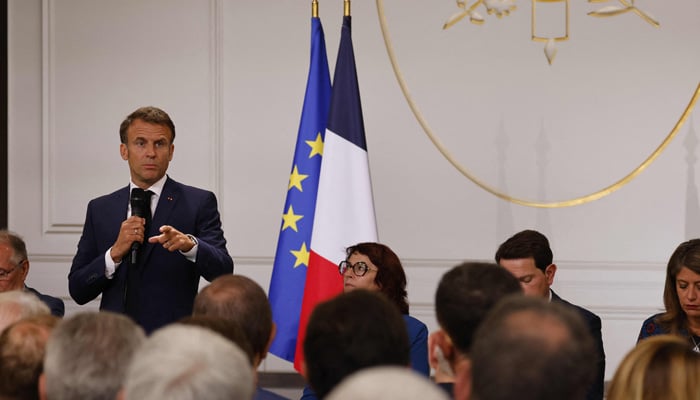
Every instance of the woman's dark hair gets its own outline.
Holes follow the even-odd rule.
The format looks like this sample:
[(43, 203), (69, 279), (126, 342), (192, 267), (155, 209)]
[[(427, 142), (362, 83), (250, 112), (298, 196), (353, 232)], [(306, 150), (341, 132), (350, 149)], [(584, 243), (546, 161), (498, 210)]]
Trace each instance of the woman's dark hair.
[(375, 283), (379, 286), (381, 292), (391, 300), (398, 308), (402, 314), (409, 314), (409, 308), (406, 287), (407, 282), (405, 272), (397, 255), (387, 246), (383, 244), (372, 242), (365, 242), (351, 246), (346, 249), (346, 253), (348, 258), (354, 253), (358, 253), (367, 256), (370, 260), (378, 269), (375, 279)]
[(677, 275), (684, 266), (697, 274), (700, 274), (700, 239), (693, 239), (682, 243), (678, 246), (670, 258), (667, 266), (664, 292), (663, 296), (666, 312), (657, 318), (659, 323), (667, 332), (679, 334), (679, 331), (688, 329), (686, 315), (681, 306), (678, 296), (676, 281)]

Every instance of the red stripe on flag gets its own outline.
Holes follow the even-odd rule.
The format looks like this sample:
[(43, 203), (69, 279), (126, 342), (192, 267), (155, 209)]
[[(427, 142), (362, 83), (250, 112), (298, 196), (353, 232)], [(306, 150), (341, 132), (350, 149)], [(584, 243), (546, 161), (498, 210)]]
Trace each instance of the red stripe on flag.
[(337, 263), (327, 260), (311, 250), (309, 258), (309, 267), (306, 274), (306, 280), (299, 324), (299, 331), (296, 344), (297, 344), (294, 362), (294, 367), (297, 371), (301, 371), (301, 366), (304, 358), (303, 351), (303, 345), (307, 324), (314, 307), (319, 303), (334, 297), (343, 292), (343, 281), (342, 277), (339, 273)]

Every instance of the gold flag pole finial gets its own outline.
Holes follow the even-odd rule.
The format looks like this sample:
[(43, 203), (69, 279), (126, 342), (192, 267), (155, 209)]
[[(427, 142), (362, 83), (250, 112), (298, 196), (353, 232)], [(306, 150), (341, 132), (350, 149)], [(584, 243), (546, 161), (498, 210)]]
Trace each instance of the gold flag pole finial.
[(350, 6), (350, 0), (344, 0), (344, 16), (349, 16), (351, 15)]
[(318, 0), (312, 0), (312, 18), (318, 18), (319, 14), (318, 13)]

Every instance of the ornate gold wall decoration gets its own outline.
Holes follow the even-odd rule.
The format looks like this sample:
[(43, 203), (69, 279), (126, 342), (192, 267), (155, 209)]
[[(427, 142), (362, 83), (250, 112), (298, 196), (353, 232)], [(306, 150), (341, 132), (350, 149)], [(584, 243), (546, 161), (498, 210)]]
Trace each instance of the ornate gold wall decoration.
[[(531, 0), (531, 37), (533, 41), (545, 43), (544, 52), (549, 64), (551, 65), (557, 52), (556, 42), (569, 40), (569, 26), (570, 0)], [(485, 20), (484, 16), (477, 11), (480, 5), (486, 9), (488, 15), (495, 15), (499, 18), (510, 15), (511, 12), (516, 10), (516, 0), (477, 0), (470, 4), (463, 0), (456, 0), (457, 7), (461, 10), (450, 16), (443, 26), (443, 29), (448, 29), (463, 19), (468, 16), (470, 21), (475, 24), (483, 24)], [(556, 3), (564, 3), (564, 9), (563, 13), (565, 32), (556, 36), (542, 36), (538, 34), (537, 21), (537, 6), (541, 3), (549, 4)], [(655, 27), (660, 26), (659, 22), (649, 13), (638, 8), (635, 4), (635, 0), (617, 0), (620, 5), (605, 6), (597, 10), (591, 11), (587, 15), (598, 17), (610, 17), (632, 12), (638, 15), (644, 20)], [(589, 3), (605, 3), (613, 0), (588, 0)]]
[[(656, 160), (678, 134), (685, 123), (689, 118), (696, 104), (700, 99), (700, 84), (690, 91), (690, 97), (685, 108), (681, 111), (675, 124), (670, 128), (657, 146), (649, 151), (641, 163), (636, 164), (627, 170), (622, 177), (611, 177), (611, 183), (602, 188), (577, 197), (556, 201), (539, 201), (515, 196), (497, 189), (478, 177), (457, 160), (450, 150), (431, 127), (412, 96), (407, 83), (399, 66), (392, 42), (386, 17), (384, 11), (384, 0), (376, 0), (381, 29), (388, 55), (398, 83), (411, 110), (419, 124), (430, 140), (446, 160), (464, 176), (480, 188), (499, 198), (518, 205), (539, 208), (559, 208), (577, 206), (601, 199), (623, 187), (639, 175)], [(475, 11), (465, 5), (463, 12), (454, 15), (451, 19), (453, 24), (468, 16), (473, 19), (474, 15), (469, 13)], [(598, 16), (610, 16), (630, 12), (636, 13), (633, 8), (628, 11), (620, 11), (615, 14), (612, 9), (603, 7), (595, 12), (608, 15), (594, 15)], [(483, 1), (476, 1), (472, 6), (485, 5)], [(500, 9), (502, 16), (508, 15), (504, 9)], [(515, 9), (510, 7), (507, 12), (511, 12)]]

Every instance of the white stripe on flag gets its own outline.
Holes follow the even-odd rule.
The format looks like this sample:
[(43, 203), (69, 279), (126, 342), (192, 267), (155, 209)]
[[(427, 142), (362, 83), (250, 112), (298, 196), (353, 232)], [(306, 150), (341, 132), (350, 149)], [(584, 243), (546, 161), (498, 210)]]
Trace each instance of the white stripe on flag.
[(345, 248), (360, 242), (377, 241), (377, 234), (367, 153), (361, 148), (334, 133), (330, 130), (326, 130), (324, 146), (324, 159), (320, 174), (311, 249), (318, 254), (334, 264), (346, 259)]

